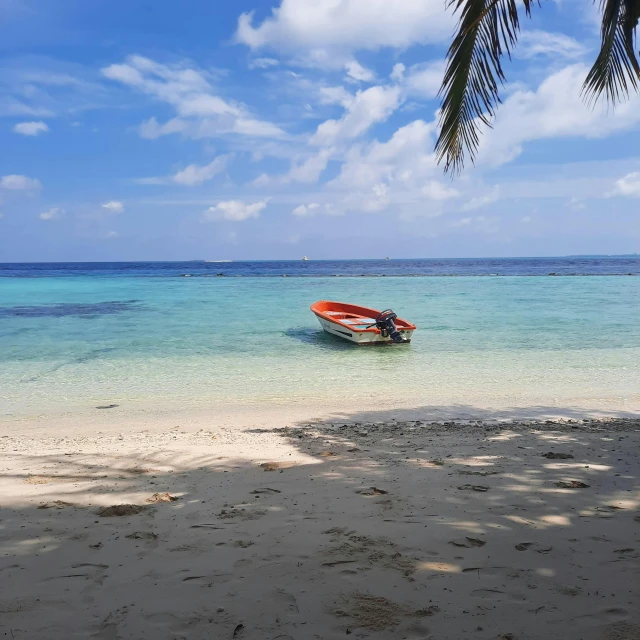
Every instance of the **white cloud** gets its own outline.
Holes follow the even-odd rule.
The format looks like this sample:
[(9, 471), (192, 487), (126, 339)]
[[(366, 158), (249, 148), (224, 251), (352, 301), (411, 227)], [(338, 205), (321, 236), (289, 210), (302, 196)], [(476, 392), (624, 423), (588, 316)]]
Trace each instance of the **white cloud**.
[(401, 98), (400, 88), (396, 86), (374, 86), (362, 91), (357, 92), (345, 106), (347, 112), (338, 120), (332, 119), (326, 121), (319, 125), (310, 142), (317, 145), (330, 146), (340, 141), (355, 138), (363, 134), (374, 124), (385, 121), (399, 106)]
[(245, 13), (240, 16), (236, 36), (237, 40), (253, 49), (268, 47), (282, 51), (317, 50), (327, 50), (344, 52), (362, 49), (374, 50), (384, 47), (407, 48), (413, 44), (441, 42), (450, 38), (455, 22), (451, 12), (446, 10), (444, 3), (439, 0), (282, 0), (280, 6), (272, 10), (273, 14), (254, 27), (252, 13)]
[(459, 196), (457, 191), (442, 181), (442, 170), (437, 166), (433, 152), (436, 124), (417, 120), (397, 130), (387, 142), (375, 141), (365, 146), (355, 145), (346, 153), (346, 159), (337, 178), (328, 183), (327, 188), (338, 196), (342, 192), (346, 194), (336, 206), (343, 211), (377, 212), (389, 209), (405, 218), (413, 218), (417, 216), (437, 216), (443, 212), (442, 205), (449, 199)]
[(444, 60), (437, 60), (433, 62), (415, 65), (410, 68), (404, 74), (404, 86), (409, 95), (427, 99), (434, 98), (438, 93), (443, 80), (445, 68), (445, 64)]
[(207, 165), (201, 166), (194, 164), (188, 166), (171, 177), (170, 180), (174, 183), (187, 186), (194, 186), (199, 185), (206, 181), (210, 180), (216, 175), (223, 171), (227, 164), (228, 156), (219, 156)]
[(101, 205), (102, 208), (107, 210), (109, 213), (113, 213), (118, 214), (124, 212), (124, 206), (122, 202), (118, 201), (110, 201)]
[(290, 171), (280, 180), (284, 183), (296, 182), (301, 183), (314, 183), (318, 181), (322, 173), (325, 169), (332, 154), (332, 149), (322, 149), (317, 153), (307, 157), (304, 161), (294, 160)]
[(521, 218), (521, 222), (524, 224), (527, 224), (531, 222), (532, 220), (533, 219), (529, 216), (525, 216)]
[(54, 207), (45, 212), (41, 213), (38, 217), (42, 220), (53, 220), (59, 218), (64, 214), (64, 210), (57, 207)]
[(606, 195), (610, 196), (621, 196), (640, 197), (640, 172), (634, 172), (628, 174), (617, 180), (616, 180), (614, 189)]
[[(0, 116), (18, 117), (31, 120), (38, 120), (62, 114), (78, 113), (84, 110), (104, 105), (106, 93), (101, 85), (90, 80), (85, 80), (82, 76), (91, 77), (94, 72), (81, 64), (66, 62), (42, 55), (5, 56), (0, 62)], [(6, 0), (0, 4), (4, 8)]]
[(574, 211), (578, 211), (586, 209), (586, 204), (579, 199), (575, 197), (571, 197), (566, 206), (570, 209)]
[(202, 71), (182, 65), (165, 65), (141, 56), (129, 56), (124, 64), (114, 64), (102, 69), (102, 74), (109, 79), (119, 82), (169, 104), (175, 109), (177, 116), (161, 125), (154, 117), (140, 125), (140, 136), (152, 139), (168, 134), (179, 133), (196, 139), (232, 134), (255, 137), (278, 137), (283, 135), (282, 130), (272, 123), (255, 119), (251, 116), (246, 106), (240, 103), (228, 101), (215, 94), (207, 75)]
[(295, 208), (292, 212), (292, 214), (301, 217), (311, 215), (321, 206), (317, 203), (311, 203), (306, 205), (302, 204)]
[(339, 176), (330, 183), (335, 187), (346, 189), (370, 189), (376, 184), (384, 182), (415, 187), (418, 192), (427, 179), (442, 174), (435, 162), (433, 151), (434, 135), (436, 130), (435, 123), (427, 123), (421, 120), (417, 120), (397, 130), (387, 142), (374, 141), (366, 147), (354, 146), (348, 151)]
[(398, 82), (402, 80), (406, 69), (405, 65), (401, 63), (394, 64), (394, 66), (390, 75), (390, 79), (394, 80), (394, 81)]
[(459, 192), (455, 188), (448, 187), (440, 182), (434, 180), (426, 183), (422, 189), (422, 193), (432, 200), (445, 200), (457, 197), (459, 196)]
[(370, 82), (375, 78), (375, 74), (371, 70), (367, 69), (361, 65), (355, 60), (351, 60), (345, 64), (346, 74), (351, 78), (357, 81)]
[(235, 221), (242, 221), (251, 218), (258, 218), (261, 212), (267, 205), (267, 200), (260, 201), (250, 204), (237, 200), (219, 202), (217, 205), (208, 208), (203, 214), (203, 220), (208, 221), (224, 220)]
[(119, 234), (115, 231), (111, 230), (106, 234), (106, 238), (108, 239), (112, 239), (118, 237)]
[(250, 69), (254, 69), (258, 68), (261, 69), (265, 69), (277, 66), (281, 63), (276, 59), (270, 58), (257, 58), (250, 61), (249, 66)]
[(320, 100), (321, 104), (338, 104), (342, 106), (346, 109), (353, 102), (353, 95), (348, 92), (343, 86), (334, 86), (332, 87), (320, 87)]
[(30, 122), (26, 122), (18, 123), (13, 127), (13, 131), (16, 133), (27, 136), (36, 136), (42, 133), (49, 131), (49, 127), (45, 122), (41, 121), (32, 121)]
[(0, 178), (0, 188), (5, 190), (30, 191), (40, 189), (42, 185), (37, 179), (21, 175), (11, 174), (13, 175), (7, 175)]
[(500, 218), (496, 216), (489, 217), (481, 216), (477, 216), (473, 217), (466, 217), (453, 222), (451, 226), (455, 228), (468, 228), (474, 232), (480, 232), (486, 234), (496, 234), (499, 230), (499, 226)]
[(461, 211), (470, 211), (482, 208), (498, 200), (500, 196), (500, 191), (498, 186), (495, 186), (491, 192), (482, 196), (475, 196), (465, 203), (460, 208)]
[(581, 96), (581, 88), (588, 71), (585, 65), (577, 64), (566, 67), (546, 78), (535, 91), (518, 90), (510, 94), (498, 111), (493, 129), (485, 129), (481, 137), (478, 164), (497, 166), (510, 161), (519, 155), (525, 142), (544, 139), (567, 137), (602, 138), (640, 123), (640, 95), (633, 93), (628, 101), (617, 106), (615, 111), (598, 108), (588, 108)]
[(554, 33), (538, 30), (525, 30), (520, 35), (518, 39), (518, 45), (514, 52), (517, 57), (526, 59), (533, 58), (537, 56), (549, 56), (555, 59), (561, 58), (574, 59), (579, 59), (587, 53), (586, 47), (573, 38), (561, 33)]
[(250, 183), (250, 186), (255, 187), (265, 187), (271, 184), (274, 180), (267, 174), (263, 172), (255, 179)]

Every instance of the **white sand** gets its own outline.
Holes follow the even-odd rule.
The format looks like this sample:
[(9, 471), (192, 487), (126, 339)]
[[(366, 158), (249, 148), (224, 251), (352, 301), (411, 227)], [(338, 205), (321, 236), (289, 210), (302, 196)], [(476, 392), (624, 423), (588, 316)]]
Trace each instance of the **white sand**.
[[(101, 640), (180, 639), (298, 640), (351, 638), (474, 639), (516, 638), (637, 640), (640, 636), (640, 419), (580, 423), (475, 425), (391, 422), (365, 425), (324, 424), (283, 431), (215, 426), (203, 416), (179, 422), (181, 428), (167, 429), (168, 421), (132, 420), (111, 409), (85, 424), (40, 419), (5, 422), (0, 433), (2, 459), (0, 593), (0, 638), (19, 640), (94, 638)], [(122, 503), (145, 507), (139, 514), (100, 518), (97, 509)], [(155, 493), (178, 497), (177, 501), (148, 503)], [(561, 488), (556, 483), (575, 481), (589, 485), (582, 488)], [(546, 452), (567, 453), (573, 458), (546, 459)]]

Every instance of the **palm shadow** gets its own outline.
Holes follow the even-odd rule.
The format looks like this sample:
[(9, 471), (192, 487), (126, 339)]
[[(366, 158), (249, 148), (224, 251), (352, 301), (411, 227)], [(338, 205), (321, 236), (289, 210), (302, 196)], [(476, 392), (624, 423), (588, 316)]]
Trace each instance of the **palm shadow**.
[[(640, 422), (621, 417), (607, 421), (563, 422), (468, 424), (395, 419), (391, 411), (338, 414), (325, 422), (234, 433), (224, 429), (142, 436), (123, 454), (117, 439), (55, 441), (45, 453), (33, 453), (13, 438), (4, 439), (6, 459), (2, 479), (10, 489), (2, 514), (0, 576), (2, 590), (0, 630), (17, 639), (88, 637), (103, 640), (188, 637), (247, 638), (306, 637), (306, 628), (330, 638), (350, 630), (376, 638), (423, 637), (428, 627), (439, 637), (465, 637), (479, 626), (504, 633), (525, 634), (536, 628), (544, 635), (562, 624), (590, 627), (633, 618), (638, 556), (634, 546), (639, 480), (630, 453), (637, 444)], [(100, 517), (101, 506), (133, 503), (143, 509), (124, 517)], [(459, 404), (448, 409), (481, 418), (482, 411)], [(518, 412), (515, 408), (500, 415), (506, 421)], [(376, 617), (365, 604), (375, 602)], [(248, 436), (253, 444), (241, 451)]]

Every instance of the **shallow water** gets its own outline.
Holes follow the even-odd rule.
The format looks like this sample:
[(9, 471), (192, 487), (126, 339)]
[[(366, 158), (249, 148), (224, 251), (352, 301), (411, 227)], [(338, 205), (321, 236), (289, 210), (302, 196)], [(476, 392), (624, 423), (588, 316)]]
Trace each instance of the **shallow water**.
[[(583, 277), (508, 276), (411, 277), (393, 276), (372, 278), (319, 276), (275, 277), (284, 264), (294, 276), (315, 262), (301, 263), (245, 263), (254, 274), (241, 277), (178, 277), (187, 264), (208, 268), (248, 270), (228, 264), (195, 263), (97, 267), (0, 265), (0, 303), (0, 415), (22, 416), (45, 412), (72, 411), (112, 402), (124, 406), (205, 407), (282, 406), (300, 402), (321, 406), (375, 403), (382, 397), (387, 405), (415, 406), (445, 404), (508, 406), (558, 404), (605, 407), (634, 404), (640, 391), (640, 278), (594, 275)], [(358, 348), (323, 333), (308, 306), (318, 299), (342, 300), (382, 309), (389, 307), (418, 325), (412, 344), (388, 348)], [(343, 263), (342, 273), (385, 269), (383, 262)], [(433, 265), (409, 261), (407, 272), (435, 270)], [(560, 272), (567, 264), (546, 259), (543, 270)], [(513, 261), (503, 270), (522, 271), (529, 267)], [(625, 262), (621, 271), (638, 268), (638, 259)], [(598, 266), (583, 258), (582, 268), (597, 272)], [(477, 261), (479, 272), (487, 269), (486, 262)], [(331, 270), (338, 271), (341, 263), (331, 263)]]

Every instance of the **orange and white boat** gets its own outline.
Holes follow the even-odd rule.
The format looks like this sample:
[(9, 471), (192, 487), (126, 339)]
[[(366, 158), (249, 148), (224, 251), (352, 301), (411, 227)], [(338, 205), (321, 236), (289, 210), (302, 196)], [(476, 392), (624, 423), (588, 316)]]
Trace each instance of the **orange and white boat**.
[(417, 327), (413, 324), (400, 318), (390, 309), (380, 311), (352, 304), (321, 300), (310, 306), (311, 310), (317, 317), (322, 327), (326, 332), (359, 345), (381, 345), (404, 344), (409, 343), (413, 333)]

